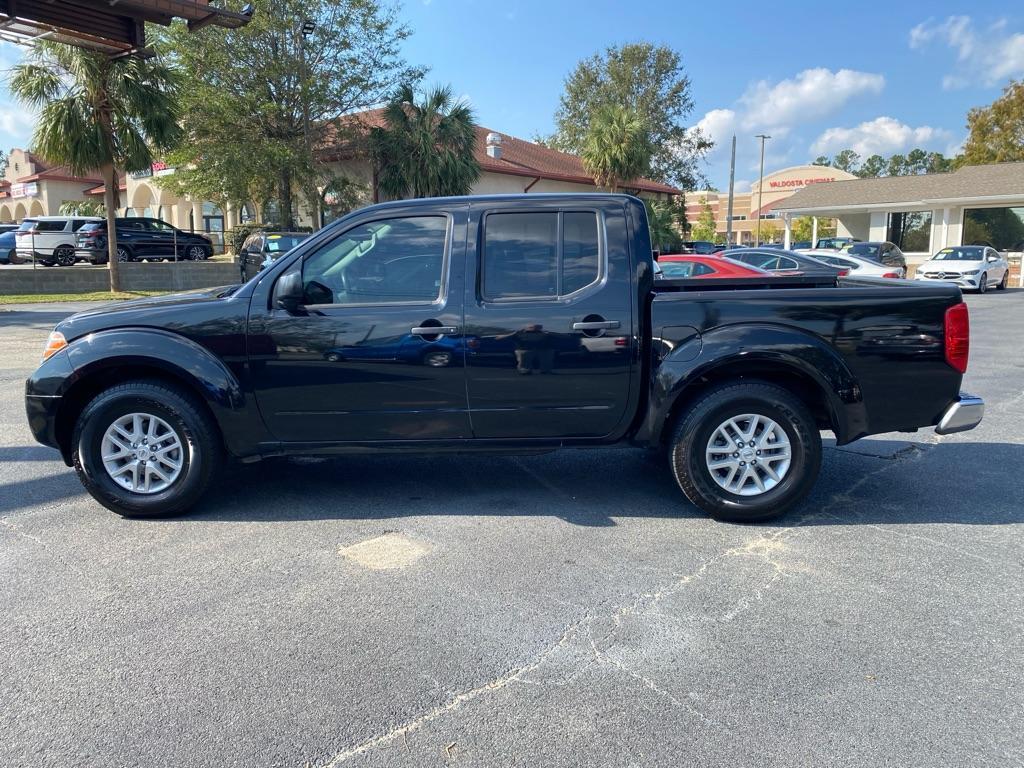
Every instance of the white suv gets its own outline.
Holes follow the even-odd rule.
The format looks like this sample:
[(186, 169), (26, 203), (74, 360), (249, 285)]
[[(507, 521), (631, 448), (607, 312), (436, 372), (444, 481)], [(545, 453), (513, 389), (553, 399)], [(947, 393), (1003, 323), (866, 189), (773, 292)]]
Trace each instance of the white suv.
[(76, 261), (76, 241), (75, 232), (88, 222), (104, 221), (102, 217), (38, 216), (24, 219), (16, 232), (16, 254), (19, 260), (29, 261), (34, 260), (45, 266), (72, 266)]

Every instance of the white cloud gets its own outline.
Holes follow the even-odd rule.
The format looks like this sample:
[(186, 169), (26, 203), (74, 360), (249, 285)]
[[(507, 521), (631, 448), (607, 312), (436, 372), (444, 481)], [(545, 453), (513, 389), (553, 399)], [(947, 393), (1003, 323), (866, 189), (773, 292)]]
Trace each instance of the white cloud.
[(811, 146), (813, 154), (827, 154), (849, 148), (864, 157), (876, 154), (885, 156), (897, 152), (915, 147), (928, 148), (941, 144), (947, 148), (952, 138), (949, 131), (929, 126), (912, 127), (889, 116), (882, 116), (850, 128), (836, 127), (825, 130)]
[(728, 109), (714, 109), (705, 114), (695, 127), (701, 131), (704, 135), (714, 141), (717, 146), (728, 142), (736, 124), (736, 114), (734, 110)]
[(1024, 33), (1011, 33), (1007, 31), (1008, 24), (1005, 19), (997, 21), (979, 34), (971, 17), (961, 15), (949, 17), (940, 23), (930, 19), (915, 26), (909, 33), (909, 44), (912, 49), (922, 50), (936, 43), (942, 44), (955, 51), (957, 64), (954, 72), (942, 76), (943, 89), (950, 90), (967, 87), (978, 81), (988, 87), (1001, 84), (1008, 79), (1024, 76)]
[[(885, 80), (882, 75), (844, 69), (833, 71), (823, 68), (814, 68), (801, 71), (792, 78), (777, 82), (759, 81), (752, 83), (731, 107), (709, 110), (695, 126), (715, 142), (714, 154), (728, 153), (731, 135), (735, 133), (741, 136), (741, 143), (758, 132), (769, 132), (773, 138), (772, 146), (779, 147), (779, 141), (789, 135), (792, 129), (812, 119), (820, 119), (836, 112), (851, 100), (863, 94), (878, 93), (884, 88)], [(737, 149), (742, 154), (748, 154), (745, 145)], [(766, 167), (770, 160), (766, 156)]]
[(880, 93), (886, 82), (882, 75), (846, 69), (834, 71), (824, 68), (814, 68), (801, 71), (795, 78), (783, 80), (773, 85), (766, 81), (759, 81), (750, 86), (740, 100), (746, 109), (745, 122), (752, 127), (784, 132), (794, 125), (807, 120), (821, 118), (833, 113), (852, 99), (863, 94)]

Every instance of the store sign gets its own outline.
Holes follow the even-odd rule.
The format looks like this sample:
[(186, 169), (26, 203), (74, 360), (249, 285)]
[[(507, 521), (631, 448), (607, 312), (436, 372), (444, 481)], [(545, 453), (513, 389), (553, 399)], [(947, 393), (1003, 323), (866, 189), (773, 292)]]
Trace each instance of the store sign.
[(10, 193), (11, 198), (15, 198), (32, 197), (38, 195), (38, 184), (34, 182), (29, 183), (21, 183), (11, 184)]
[(830, 177), (819, 177), (803, 179), (799, 179), (777, 180), (769, 182), (769, 187), (775, 189), (795, 188), (817, 183), (827, 183), (837, 181), (836, 177), (832, 176)]
[(170, 172), (173, 172), (173, 168), (169, 168), (166, 163), (157, 161), (153, 163), (149, 168), (142, 171), (131, 172), (129, 175), (132, 179), (140, 179), (149, 178), (155, 176), (165, 175)]

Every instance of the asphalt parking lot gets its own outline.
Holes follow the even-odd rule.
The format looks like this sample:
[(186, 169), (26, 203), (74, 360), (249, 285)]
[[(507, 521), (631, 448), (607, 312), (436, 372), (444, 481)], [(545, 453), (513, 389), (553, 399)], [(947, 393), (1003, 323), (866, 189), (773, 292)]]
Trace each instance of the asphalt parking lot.
[(267, 462), (231, 469), (192, 516), (162, 521), (125, 521), (94, 504), (55, 452), (34, 444), (24, 420), (21, 382), (34, 366), (50, 327), (70, 309), (29, 307), (0, 312), (0, 765), (11, 766), (748, 766), (1004, 766), (1024, 764), (1024, 543), (1024, 350), (1024, 290), (967, 297), (972, 311), (972, 362), (964, 388), (986, 397), (986, 421), (974, 432), (940, 438), (931, 432), (874, 438), (826, 452), (822, 477), (804, 509), (770, 525), (740, 526), (711, 522), (686, 503), (665, 470), (635, 451), (569, 452), (537, 457), (360, 458)]

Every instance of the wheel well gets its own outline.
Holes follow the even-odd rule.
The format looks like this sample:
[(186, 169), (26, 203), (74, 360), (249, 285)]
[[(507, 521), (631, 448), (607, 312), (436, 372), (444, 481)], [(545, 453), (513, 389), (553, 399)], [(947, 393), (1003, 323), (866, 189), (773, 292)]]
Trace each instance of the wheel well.
[(660, 443), (666, 446), (673, 433), (672, 427), (680, 416), (708, 388), (725, 382), (753, 380), (775, 384), (793, 393), (809, 408), (819, 429), (835, 430), (836, 426), (826, 393), (814, 379), (805, 373), (790, 366), (750, 361), (741, 361), (716, 367), (687, 384), (675, 400), (661, 432)]
[(55, 433), (62, 455), (67, 462), (70, 458), (71, 440), (78, 416), (89, 402), (103, 391), (114, 385), (137, 379), (154, 380), (169, 384), (194, 396), (196, 403), (206, 412), (213, 424), (217, 424), (217, 420), (199, 391), (186, 379), (159, 367), (143, 364), (103, 367), (77, 382), (62, 397), (56, 420)]

